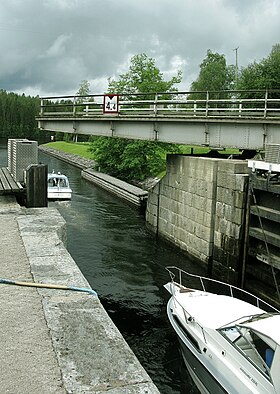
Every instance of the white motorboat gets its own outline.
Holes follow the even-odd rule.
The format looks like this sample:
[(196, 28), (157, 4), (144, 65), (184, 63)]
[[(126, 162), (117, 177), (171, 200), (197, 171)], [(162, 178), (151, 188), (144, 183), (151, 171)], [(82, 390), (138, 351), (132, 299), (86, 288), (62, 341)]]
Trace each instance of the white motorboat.
[(171, 280), (164, 286), (171, 295), (167, 308), (168, 318), (178, 337), (181, 347), (183, 359), (189, 372), (200, 392), (205, 394), (275, 394), (280, 392), (280, 314), (277, 309), (253, 295), (236, 287), (224, 283), (188, 273), (176, 267), (167, 267)]
[(59, 172), (55, 173), (55, 172), (48, 174), (48, 182), (47, 195), (49, 200), (70, 200), (72, 196), (72, 191), (69, 185), (69, 181), (66, 175), (64, 175)]

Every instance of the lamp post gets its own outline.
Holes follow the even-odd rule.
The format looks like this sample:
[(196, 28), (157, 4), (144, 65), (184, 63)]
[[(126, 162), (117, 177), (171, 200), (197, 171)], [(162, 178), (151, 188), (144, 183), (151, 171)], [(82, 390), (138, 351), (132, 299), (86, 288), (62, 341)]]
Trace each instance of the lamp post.
[(232, 50), (235, 51), (235, 82), (237, 88), (238, 76), (238, 51), (239, 47), (237, 47), (234, 49)]

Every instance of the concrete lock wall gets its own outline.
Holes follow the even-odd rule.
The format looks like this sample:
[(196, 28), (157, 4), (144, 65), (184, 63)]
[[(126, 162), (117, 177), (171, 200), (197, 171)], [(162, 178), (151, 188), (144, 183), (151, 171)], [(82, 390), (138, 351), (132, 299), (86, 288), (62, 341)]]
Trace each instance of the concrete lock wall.
[(247, 198), (248, 170), (247, 161), (219, 159), (178, 155), (169, 155), (167, 159), (167, 174), (149, 193), (146, 214), (147, 227), (199, 260), (209, 265), (215, 276), (229, 280), (234, 283), (237, 281), (243, 247), (245, 209)]

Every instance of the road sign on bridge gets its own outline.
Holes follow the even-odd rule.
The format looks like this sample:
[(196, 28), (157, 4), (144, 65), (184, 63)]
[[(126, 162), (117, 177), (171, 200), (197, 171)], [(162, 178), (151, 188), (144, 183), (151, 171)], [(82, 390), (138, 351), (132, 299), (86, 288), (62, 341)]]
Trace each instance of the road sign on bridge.
[(110, 94), (105, 94), (103, 100), (103, 113), (106, 114), (110, 113), (113, 114), (117, 114), (119, 109), (118, 106), (119, 106), (118, 99), (119, 96), (118, 95)]

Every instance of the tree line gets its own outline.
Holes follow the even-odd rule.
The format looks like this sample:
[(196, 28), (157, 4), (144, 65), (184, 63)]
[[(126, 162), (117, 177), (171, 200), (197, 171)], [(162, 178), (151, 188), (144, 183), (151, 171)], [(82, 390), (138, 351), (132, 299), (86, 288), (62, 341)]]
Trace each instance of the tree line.
[(206, 56), (200, 65), (200, 71), (197, 79), (192, 83), (191, 88), (192, 91), (206, 91), (237, 90), (267, 90), (265, 89), (271, 90), (280, 89), (280, 43), (273, 46), (271, 51), (267, 58), (262, 59), (260, 62), (254, 61), (247, 66), (240, 69), (237, 68), (237, 65), (227, 65), (225, 56), (222, 54), (214, 53), (210, 50), (208, 50)]
[(39, 97), (34, 97), (16, 94), (12, 92), (8, 92), (4, 90), (0, 90), (0, 136), (7, 138), (19, 138), (38, 139), (39, 134), (35, 117), (39, 114), (40, 106), (40, 101)]
[[(156, 142), (128, 140), (108, 137), (90, 137), (90, 148), (93, 157), (98, 163), (100, 170), (125, 180), (130, 181), (134, 179), (140, 180), (155, 175), (164, 170), (166, 153), (181, 153), (181, 146)], [(216, 95), (218, 91), (223, 91), (230, 95), (232, 90), (239, 90), (242, 98), (242, 90), (257, 89), (266, 89), (275, 90), (280, 89), (280, 43), (272, 47), (270, 54), (259, 62), (255, 61), (247, 66), (239, 69), (234, 65), (228, 65), (225, 56), (208, 50), (205, 57), (201, 63), (197, 79), (191, 85), (191, 91), (198, 98), (194, 92), (209, 91)], [(165, 80), (163, 74), (156, 65), (155, 60), (143, 53), (132, 56), (128, 71), (116, 79), (108, 78), (108, 93), (132, 95), (136, 93), (145, 94), (146, 100), (150, 98), (149, 93), (162, 92), (178, 92), (177, 85), (182, 82), (182, 72), (178, 71), (171, 79)], [(38, 114), (40, 105), (39, 98), (9, 93), (4, 90), (0, 90), (0, 137), (38, 139), (39, 135), (35, 118)], [(91, 93), (89, 81), (83, 80), (77, 93), (78, 96), (85, 96)], [(270, 97), (278, 98), (279, 92), (273, 91)], [(64, 139), (69, 141), (69, 136), (65, 135)], [(60, 133), (57, 137), (63, 138)]]

